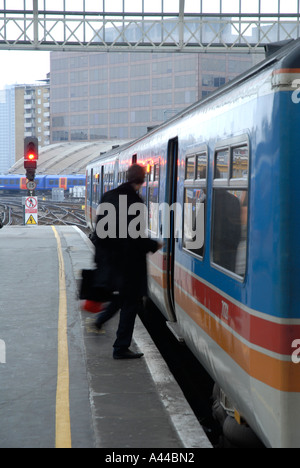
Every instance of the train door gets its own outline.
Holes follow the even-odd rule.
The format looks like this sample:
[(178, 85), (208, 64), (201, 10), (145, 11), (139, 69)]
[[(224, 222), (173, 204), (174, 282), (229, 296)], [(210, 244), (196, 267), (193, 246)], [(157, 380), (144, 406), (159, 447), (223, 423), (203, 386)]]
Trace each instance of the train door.
[[(167, 306), (169, 314), (173, 320), (176, 320), (175, 310), (174, 289), (174, 277), (175, 255), (175, 228), (176, 230), (175, 221), (175, 214), (174, 210), (170, 209), (167, 215), (169, 219), (164, 219), (165, 223), (169, 223), (168, 235), (166, 239), (166, 246), (167, 250), (166, 255), (166, 268)], [(166, 195), (166, 202), (169, 207), (175, 206), (177, 199), (177, 187), (178, 165), (178, 138), (170, 139), (168, 145), (167, 162)]]
[(102, 164), (100, 174), (100, 194), (99, 201), (100, 201), (103, 195), (104, 191), (104, 167)]
[(67, 190), (67, 178), (63, 177), (59, 178), (59, 188), (64, 188), (62, 189)]
[(114, 170), (114, 186), (113, 186), (114, 188), (118, 187), (119, 177), (119, 160), (118, 157), (115, 161)]
[(89, 192), (89, 198), (90, 214), (89, 212), (90, 217), (90, 221), (92, 229), (94, 228), (93, 223), (93, 179), (94, 181), (93, 176), (94, 172), (92, 168), (91, 170), (89, 181), (90, 181)]
[(27, 184), (26, 186), (27, 181), (26, 177), (21, 177), (20, 180), (20, 189), (22, 190), (26, 190), (27, 188)]
[(85, 217), (88, 221), (89, 218), (88, 213), (88, 191), (89, 187), (88, 174), (88, 170), (86, 170), (85, 176), (86, 174), (85, 185)]

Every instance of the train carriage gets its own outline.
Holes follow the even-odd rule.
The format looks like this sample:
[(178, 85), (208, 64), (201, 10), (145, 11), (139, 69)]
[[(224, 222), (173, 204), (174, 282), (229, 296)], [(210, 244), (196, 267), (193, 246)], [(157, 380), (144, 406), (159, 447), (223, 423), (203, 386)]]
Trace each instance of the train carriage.
[[(62, 188), (66, 191), (70, 189), (79, 186), (85, 187), (86, 180), (84, 175), (76, 174), (73, 175), (35, 175), (35, 181), (37, 184), (36, 192), (42, 194), (51, 193), (53, 188)], [(11, 174), (9, 175), (0, 175), (0, 193), (15, 194), (13, 193), (23, 194), (27, 189), (26, 185), (27, 181), (26, 176), (20, 175)]]
[[(211, 375), (230, 404), (229, 413), (247, 422), (267, 447), (300, 447), (300, 369), (297, 358), (300, 353), (300, 294), (299, 290), (300, 268), (300, 251), (297, 241), (300, 224), (298, 213), (300, 160), (298, 153), (298, 131), (300, 124), (300, 90), (300, 41), (296, 40), (283, 47), (256, 67), (137, 141), (106, 154), (87, 167), (87, 222), (93, 228), (95, 211), (102, 192), (123, 182), (128, 166), (135, 161), (147, 167), (147, 180), (141, 191), (148, 208), (148, 228), (151, 235), (165, 239), (165, 249), (149, 257), (149, 292), (152, 299)], [(180, 208), (174, 216), (170, 206)]]
[[(25, 176), (21, 175), (10, 174), (8, 175), (0, 175), (0, 192), (8, 194), (18, 193), (20, 194), (25, 193), (22, 191), (27, 189), (26, 184), (27, 180)], [(37, 186), (37, 190), (45, 190), (45, 175), (38, 175), (35, 179)]]

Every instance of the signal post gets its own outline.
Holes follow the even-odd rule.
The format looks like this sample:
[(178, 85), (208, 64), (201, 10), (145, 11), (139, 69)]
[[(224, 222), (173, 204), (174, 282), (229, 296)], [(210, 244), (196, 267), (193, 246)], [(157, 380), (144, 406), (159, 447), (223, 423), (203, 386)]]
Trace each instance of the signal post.
[(26, 184), (27, 188), (27, 197), (23, 197), (24, 215), (24, 225), (38, 225), (38, 200), (35, 194), (35, 190), (37, 186), (35, 179), (35, 172), (37, 167), (38, 153), (38, 139), (35, 137), (26, 137), (24, 140), (24, 167), (26, 171), (26, 176), (27, 180)]

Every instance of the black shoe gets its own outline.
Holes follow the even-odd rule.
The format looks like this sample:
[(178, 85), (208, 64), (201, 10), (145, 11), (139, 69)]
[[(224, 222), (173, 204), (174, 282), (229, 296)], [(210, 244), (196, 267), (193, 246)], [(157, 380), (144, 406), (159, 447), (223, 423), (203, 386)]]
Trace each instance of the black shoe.
[(118, 352), (116, 350), (113, 354), (113, 358), (116, 359), (136, 359), (140, 358), (145, 355), (142, 353), (135, 353), (128, 349), (129, 350), (121, 351)]

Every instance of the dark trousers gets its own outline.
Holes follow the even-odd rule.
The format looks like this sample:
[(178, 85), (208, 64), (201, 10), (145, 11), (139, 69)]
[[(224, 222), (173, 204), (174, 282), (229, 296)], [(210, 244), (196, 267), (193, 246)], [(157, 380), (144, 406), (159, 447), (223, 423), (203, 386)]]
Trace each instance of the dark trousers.
[(116, 314), (120, 309), (120, 318), (118, 327), (116, 335), (117, 337), (115, 342), (113, 345), (115, 351), (118, 352), (127, 350), (131, 344), (136, 317), (139, 312), (142, 305), (142, 300), (138, 298), (123, 298), (117, 295), (113, 300), (108, 306), (105, 311), (101, 312), (97, 318), (96, 323), (99, 326), (106, 322)]
[(113, 300), (104, 311), (99, 314), (96, 321), (96, 325), (100, 326), (110, 319), (120, 310), (122, 303), (121, 299), (119, 296), (115, 296)]
[(125, 351), (130, 347), (132, 339), (135, 322), (136, 317), (140, 310), (142, 302), (140, 299), (134, 298), (124, 298), (121, 309), (120, 314), (120, 319), (118, 328), (117, 333), (117, 338), (113, 346), (115, 351), (116, 352)]

